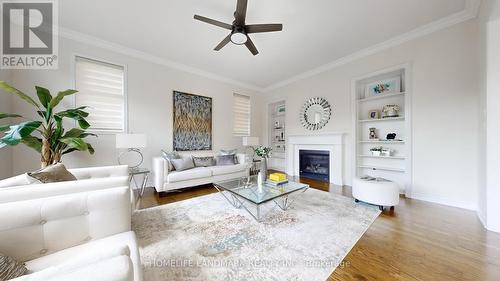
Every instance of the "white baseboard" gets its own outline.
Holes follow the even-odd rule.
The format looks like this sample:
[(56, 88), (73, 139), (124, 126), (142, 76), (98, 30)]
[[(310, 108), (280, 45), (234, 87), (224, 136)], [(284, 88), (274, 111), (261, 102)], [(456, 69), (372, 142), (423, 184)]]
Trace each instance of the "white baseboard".
[(415, 199), (430, 202), (448, 206), (460, 208), (474, 211), (478, 210), (476, 204), (467, 203), (463, 202), (452, 201), (442, 198), (435, 197), (418, 193), (412, 192), (410, 196), (406, 196), (412, 199)]

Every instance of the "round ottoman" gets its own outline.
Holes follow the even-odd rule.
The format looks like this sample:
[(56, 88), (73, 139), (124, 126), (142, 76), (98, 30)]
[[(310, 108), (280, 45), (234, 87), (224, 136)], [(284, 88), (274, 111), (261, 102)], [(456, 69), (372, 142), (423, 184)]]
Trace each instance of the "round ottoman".
[(361, 201), (379, 206), (380, 210), (383, 210), (384, 206), (390, 206), (392, 210), (399, 202), (399, 184), (391, 181), (385, 180), (366, 180), (358, 178), (355, 178), (353, 182), (352, 193), (355, 200), (357, 202)]

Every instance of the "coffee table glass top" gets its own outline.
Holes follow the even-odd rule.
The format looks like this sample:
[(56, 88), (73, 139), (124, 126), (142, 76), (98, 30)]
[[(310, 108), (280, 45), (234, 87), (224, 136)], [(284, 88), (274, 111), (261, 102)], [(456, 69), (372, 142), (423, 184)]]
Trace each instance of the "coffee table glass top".
[(255, 204), (261, 204), (297, 191), (307, 189), (309, 185), (290, 181), (284, 185), (276, 186), (266, 183), (265, 183), (259, 188), (257, 184), (257, 176), (251, 176), (249, 183), (247, 177), (234, 180), (223, 181), (214, 183), (217, 187), (241, 197)]

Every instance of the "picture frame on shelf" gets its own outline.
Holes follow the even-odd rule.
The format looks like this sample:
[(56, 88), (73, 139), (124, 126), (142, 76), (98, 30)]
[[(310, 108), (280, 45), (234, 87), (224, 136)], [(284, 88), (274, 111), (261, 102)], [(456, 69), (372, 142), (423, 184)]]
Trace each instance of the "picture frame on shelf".
[(368, 114), (368, 118), (371, 119), (380, 119), (380, 111), (378, 110), (369, 110)]
[(391, 78), (380, 80), (370, 83), (367, 84), (365, 90), (365, 96), (366, 98), (370, 97), (379, 96), (386, 94), (397, 93), (401, 92), (401, 78), (400, 76), (396, 76)]

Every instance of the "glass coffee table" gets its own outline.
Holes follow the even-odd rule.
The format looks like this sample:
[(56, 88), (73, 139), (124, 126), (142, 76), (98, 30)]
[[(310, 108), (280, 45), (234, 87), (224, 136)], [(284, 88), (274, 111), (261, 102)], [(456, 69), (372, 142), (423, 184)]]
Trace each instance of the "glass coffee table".
[[(257, 184), (257, 176), (248, 177), (233, 180), (223, 181), (214, 183), (214, 186), (225, 199), (233, 206), (239, 209), (242, 207), (259, 222), (263, 219), (261, 208), (264, 204), (273, 202), (284, 211), (286, 211), (294, 201), (290, 199), (290, 195), (300, 192), (303, 193), (309, 188), (309, 185), (290, 181), (285, 184), (277, 186), (266, 183), (259, 187)], [(250, 206), (255, 207), (255, 212), (252, 211)]]

